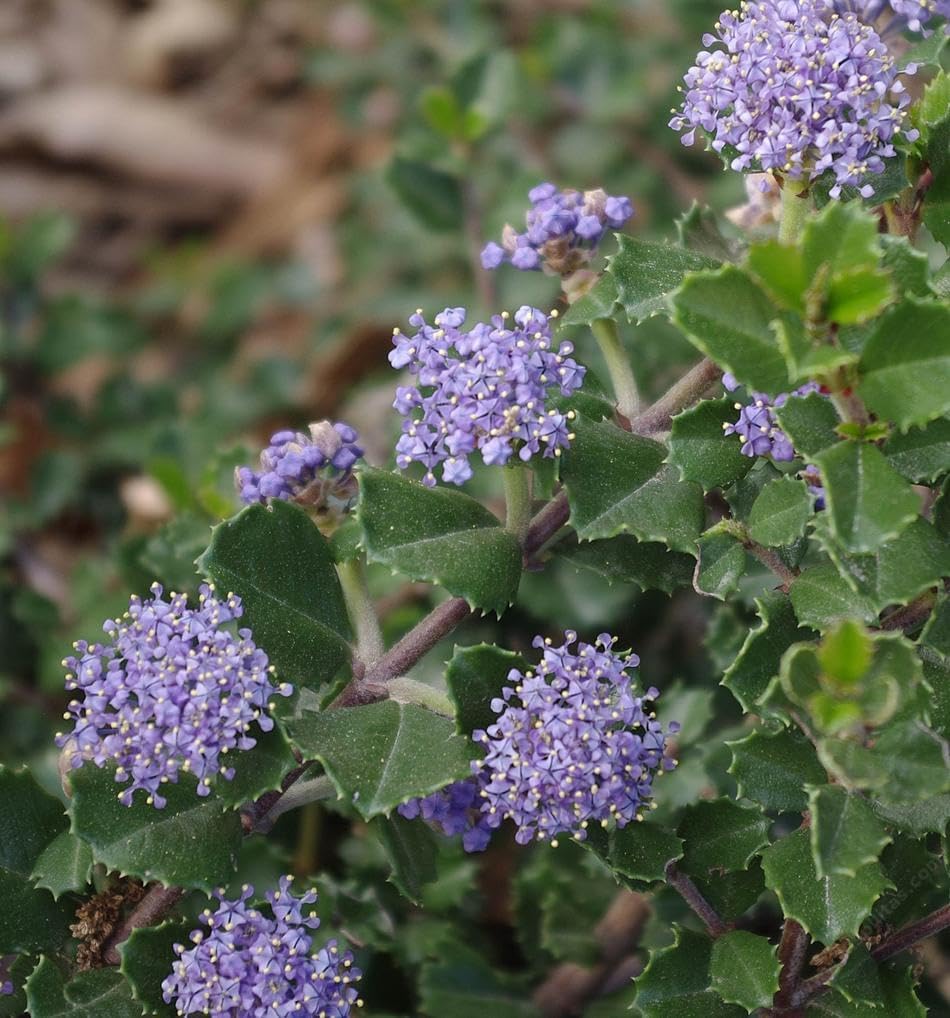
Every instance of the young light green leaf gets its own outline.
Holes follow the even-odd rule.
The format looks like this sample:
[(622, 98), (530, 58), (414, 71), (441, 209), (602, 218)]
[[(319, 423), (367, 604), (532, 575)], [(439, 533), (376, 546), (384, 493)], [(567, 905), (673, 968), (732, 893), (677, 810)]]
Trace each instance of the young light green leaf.
[(854, 877), (865, 866), (876, 861), (885, 845), (892, 840), (866, 799), (849, 792), (838, 785), (822, 785), (809, 789), (809, 809), (811, 813), (811, 842), (816, 871), (820, 877), (841, 875)]
[(779, 311), (755, 280), (736, 266), (726, 266), (715, 272), (696, 273), (688, 277), (672, 298), (675, 311), (674, 321), (701, 351), (733, 374), (741, 382), (757, 390), (772, 394), (787, 391), (790, 387), (785, 361), (776, 341), (773, 324), (779, 316)]
[(796, 616), (802, 625), (822, 631), (829, 629), (842, 619), (856, 618), (866, 622), (872, 622), (878, 615), (875, 606), (866, 596), (855, 591), (841, 575), (832, 563), (824, 562), (806, 569), (793, 583), (790, 589), (790, 597)]
[(750, 534), (753, 540), (768, 547), (777, 547), (790, 544), (803, 535), (807, 523), (812, 513), (812, 498), (804, 481), (788, 477), (773, 480), (765, 486), (753, 505), (748, 522)]
[(740, 796), (759, 803), (767, 810), (779, 812), (802, 812), (807, 808), (808, 802), (805, 786), (822, 782), (826, 776), (813, 747), (806, 738), (790, 730), (783, 730), (773, 733), (756, 730), (743, 739), (727, 743), (734, 757), (728, 771), (737, 781)]
[(251, 505), (214, 529), (211, 544), (199, 560), (199, 567), (224, 592), (234, 592), (243, 599), (245, 614), (241, 622), (253, 630), (255, 641), (265, 650), (283, 679), (302, 686), (321, 687), (330, 682), (349, 657), (350, 627), (331, 548), (303, 509), (276, 499), (270, 507)]
[(391, 812), (398, 805), (412, 798), (427, 795), (471, 773), (472, 744), (455, 734), (453, 721), (416, 705), (386, 700), (370, 705), (305, 714), (289, 723), (291, 741), (307, 758), (320, 760), (341, 796), (355, 808), (364, 819)]
[(428, 488), (407, 478), (381, 470), (365, 470), (360, 475), (361, 498), (359, 513), (368, 558), (414, 579), (437, 583), (454, 595), (464, 598), (472, 607), (501, 614), (513, 600), (521, 577), (521, 550), (516, 539), (503, 528), (492, 513), (465, 493), (445, 488)]
[(162, 810), (147, 804), (143, 795), (137, 795), (131, 808), (119, 802), (113, 770), (98, 768), (88, 763), (71, 776), (74, 794), (70, 808), (73, 832), (89, 844), (95, 860), (120, 873), (137, 877), (142, 880), (210, 891), (229, 882), (234, 869), (242, 835), (240, 817), (213, 794), (203, 798), (197, 797), (195, 781), (183, 774), (177, 784), (169, 783), (162, 787), (168, 803)]
[(750, 1012), (769, 1006), (778, 990), (781, 966), (774, 946), (765, 938), (745, 931), (733, 930), (718, 938), (713, 944), (710, 968), (713, 989), (727, 1002), (739, 1005)]
[(857, 936), (860, 925), (869, 914), (875, 902), (889, 885), (878, 863), (873, 862), (860, 869), (855, 876), (834, 875), (822, 877), (818, 874), (810, 847), (810, 833), (803, 828), (773, 843), (761, 853), (768, 884), (777, 894), (785, 915), (798, 921), (813, 938), (828, 946), (845, 936)]
[(631, 321), (640, 322), (655, 315), (669, 313), (669, 299), (690, 272), (714, 268), (719, 264), (717, 260), (704, 254), (668, 244), (645, 241), (627, 236), (620, 236), (618, 253), (609, 259), (608, 272), (616, 281), (618, 299)]
[(920, 514), (920, 501), (908, 482), (893, 469), (877, 447), (868, 443), (842, 442), (814, 456), (821, 473), (832, 531), (846, 550), (859, 553), (873, 551), (882, 543), (896, 537)]

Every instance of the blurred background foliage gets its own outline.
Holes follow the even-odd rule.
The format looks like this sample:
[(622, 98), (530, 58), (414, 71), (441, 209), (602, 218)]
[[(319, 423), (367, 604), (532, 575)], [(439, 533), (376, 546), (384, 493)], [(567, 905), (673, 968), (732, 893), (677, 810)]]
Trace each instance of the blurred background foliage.
[[(719, 0), (511, 0), (504, 2), (405, 0), (4, 0), (0, 19), (0, 762), (27, 763), (52, 791), (59, 785), (51, 736), (65, 701), (61, 662), (74, 638), (95, 639), (103, 620), (156, 579), (175, 589), (195, 588), (194, 560), (207, 543), (210, 525), (234, 512), (233, 467), (253, 459), (271, 431), (326, 417), (347, 419), (361, 431), (371, 464), (390, 463), (397, 416), (389, 411), (395, 379), (386, 361), (393, 329), (417, 307), (468, 306), (472, 316), (557, 299), (557, 280), (506, 270), (490, 279), (473, 269), (481, 245), (524, 214), (527, 190), (541, 179), (629, 195), (638, 210), (630, 231), (655, 237), (675, 237), (674, 220), (697, 201), (725, 209), (742, 201), (742, 182), (665, 127), (679, 81), (720, 9)], [(594, 963), (605, 935), (596, 928), (616, 888), (604, 867), (572, 845), (531, 855), (512, 883), (512, 854), (501, 850), (474, 861), (441, 844), (440, 881), (424, 890), (425, 913), (412, 913), (391, 884), (380, 847), (350, 818), (314, 806), (282, 819), (271, 841), (248, 840), (238, 879), (270, 884), (278, 871), (321, 872), (324, 922), (360, 945), (369, 1013), (416, 1013), (413, 972), (419, 965), (426, 1013), (461, 1016), (457, 986), (486, 986), (502, 1005), (557, 962)], [(711, 677), (732, 659), (752, 615), (730, 605), (709, 613), (698, 599), (608, 585), (560, 560), (540, 576), (526, 576), (518, 602), (499, 625), (471, 620), (455, 637), (462, 644), (486, 638), (524, 650), (535, 632), (612, 630), (633, 646), (696, 750), (666, 782), (664, 809), (674, 809), (712, 787), (729, 788), (728, 751), (704, 751), (703, 730), (712, 721), (725, 737), (740, 715)], [(658, 318), (625, 334), (637, 372), (650, 392), (658, 392), (695, 358), (683, 337)], [(390, 635), (397, 636), (426, 611), (430, 590), (400, 584), (383, 569), (370, 575)], [(661, 945), (685, 906), (664, 890), (642, 944)], [(585, 1013), (615, 1016), (633, 968), (621, 969), (607, 1001)], [(452, 650), (446, 645), (418, 669), (435, 675)], [(597, 369), (596, 347), (578, 334), (579, 358)], [(500, 494), (479, 474), (474, 489), (491, 503)], [(717, 888), (724, 895), (757, 897), (756, 886)]]

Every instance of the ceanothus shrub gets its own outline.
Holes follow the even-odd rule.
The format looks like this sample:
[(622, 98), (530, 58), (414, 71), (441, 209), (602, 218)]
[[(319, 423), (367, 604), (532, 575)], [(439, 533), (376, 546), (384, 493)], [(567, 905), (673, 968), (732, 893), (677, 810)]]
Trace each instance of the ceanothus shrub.
[[(236, 469), (237, 512), (214, 527), (191, 589), (165, 597), (160, 582), (65, 662), (69, 728), (58, 736), (65, 808), (26, 772), (0, 770), (0, 879), (11, 904), (0, 924), (2, 1013), (109, 1015), (317, 1016), (470, 1014), (490, 1000), (500, 1016), (776, 1016), (944, 1014), (937, 985), (913, 952), (932, 937), (930, 960), (946, 948), (950, 777), (950, 279), (950, 85), (940, 66), (947, 4), (761, 0), (722, 13), (688, 72), (671, 128), (721, 156), (726, 173), (744, 173), (749, 203), (725, 216), (696, 206), (679, 219), (675, 244), (630, 235), (631, 199), (544, 182), (531, 189), (523, 227), (465, 238), (484, 295), (531, 281), (510, 269), (541, 270), (553, 286), (549, 304), (415, 312), (392, 340), (392, 453), (380, 467), (345, 421), (276, 431), (257, 464)], [(699, 353), (678, 378), (673, 329)], [(681, 667), (680, 648), (703, 642), (702, 662)], [(655, 591), (674, 596), (658, 622)], [(423, 182), (434, 189), (445, 173), (428, 167)]]

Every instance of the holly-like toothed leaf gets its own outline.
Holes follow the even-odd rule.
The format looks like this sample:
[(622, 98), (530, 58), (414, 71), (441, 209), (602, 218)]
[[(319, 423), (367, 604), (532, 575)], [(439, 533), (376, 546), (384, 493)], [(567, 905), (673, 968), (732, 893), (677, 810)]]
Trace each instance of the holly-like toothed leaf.
[(676, 833), (684, 842), (684, 856), (679, 868), (692, 875), (704, 878), (715, 872), (727, 872), (744, 870), (752, 859), (768, 842), (769, 821), (759, 806), (743, 806), (729, 799), (722, 798), (715, 800), (704, 800), (687, 807)]
[(456, 734), (453, 721), (416, 705), (386, 700), (365, 706), (329, 710), (323, 713), (307, 713), (289, 723), (289, 734), (294, 745), (309, 759), (319, 760), (340, 794), (365, 819), (390, 812), (397, 806), (412, 798), (424, 796), (471, 774), (472, 744)]
[(776, 892), (785, 916), (797, 920), (813, 938), (826, 945), (831, 945), (843, 936), (857, 936), (860, 925), (869, 914), (875, 902), (890, 884), (877, 862), (866, 865), (853, 876), (819, 876), (812, 856), (809, 830), (800, 829), (768, 846), (761, 855), (768, 885)]
[(768, 547), (777, 547), (790, 544), (803, 535), (808, 521), (812, 513), (812, 498), (804, 481), (785, 477), (770, 482), (765, 486), (753, 505), (748, 522), (750, 535), (753, 540)]
[(877, 618), (877, 611), (873, 602), (865, 595), (857, 593), (841, 575), (832, 562), (824, 562), (806, 569), (793, 583), (790, 589), (790, 597), (796, 616), (802, 625), (822, 631), (829, 629), (843, 619), (855, 618), (869, 623)]
[(603, 577), (610, 583), (635, 584), (644, 590), (660, 590), (668, 594), (689, 585), (695, 565), (695, 559), (686, 553), (672, 551), (661, 543), (639, 541), (629, 534), (622, 534), (613, 538), (580, 542), (570, 537), (558, 543), (554, 551), (557, 556), (571, 562), (575, 567), (591, 571)]
[(901, 475), (914, 482), (932, 482), (938, 477), (950, 471), (950, 418), (940, 418), (921, 428), (913, 428), (906, 432), (893, 434), (883, 447), (884, 453), (890, 463)]
[(835, 970), (829, 985), (852, 1005), (879, 1008), (884, 1007), (884, 993), (880, 978), (879, 967), (862, 941), (857, 941), (850, 946), (846, 959)]
[(866, 798), (850, 793), (839, 785), (821, 785), (809, 789), (809, 805), (812, 821), (810, 830), (813, 856), (816, 870), (820, 877), (842, 875), (855, 877), (864, 866), (877, 860), (882, 849), (892, 840)]
[(742, 383), (756, 390), (771, 394), (787, 391), (791, 388), (784, 357), (779, 348), (773, 324), (779, 318), (779, 310), (760, 286), (748, 273), (734, 266), (726, 266), (717, 271), (697, 273), (688, 277), (672, 299), (675, 312), (674, 321), (700, 350), (731, 373)]
[(883, 967), (880, 971), (880, 979), (884, 996), (886, 1018), (927, 1018), (928, 1011), (916, 994), (915, 967), (896, 963)]
[(736, 591), (746, 569), (747, 559), (745, 547), (728, 531), (716, 525), (699, 538), (699, 565), (694, 574), (694, 587), (697, 591), (724, 601)]
[(746, 474), (752, 467), (754, 460), (742, 454), (740, 441), (733, 435), (724, 435), (724, 425), (736, 423), (737, 414), (731, 399), (718, 399), (702, 401), (692, 408), (674, 417), (669, 441), (670, 451), (668, 462), (676, 466), (684, 480), (697, 482), (707, 490), (728, 485)]
[(787, 315), (774, 325), (778, 345), (785, 359), (791, 383), (800, 383), (816, 377), (827, 375), (857, 362), (857, 355), (840, 345), (815, 344), (802, 319), (794, 316)]
[(677, 234), (681, 247), (708, 256), (718, 263), (736, 260), (741, 252), (741, 242), (724, 236), (716, 212), (707, 206), (702, 206), (694, 200), (689, 210), (676, 220)]
[(702, 895), (722, 918), (726, 920), (736, 919), (753, 907), (765, 891), (765, 877), (758, 860), (754, 860), (746, 870), (714, 874), (706, 878), (695, 878), (694, 882)]
[(588, 326), (595, 321), (614, 317), (617, 310), (618, 294), (616, 279), (609, 273), (605, 273), (591, 290), (572, 304), (559, 320), (559, 324), (563, 327), (584, 325)]
[(772, 733), (756, 730), (743, 739), (727, 743), (734, 757), (728, 771), (737, 781), (740, 796), (759, 803), (767, 810), (779, 812), (802, 812), (807, 808), (808, 802), (805, 786), (822, 782), (826, 776), (813, 747), (806, 738), (789, 729)]
[(916, 38), (898, 60), (898, 66), (905, 68), (912, 63), (918, 67), (926, 67), (930, 66), (939, 68), (941, 64), (941, 55), (948, 41), (946, 34), (938, 31), (922, 38)]
[(782, 657), (787, 649), (794, 644), (815, 637), (813, 630), (800, 626), (788, 597), (778, 592), (769, 592), (755, 602), (762, 623), (758, 628), (750, 629), (736, 658), (725, 672), (722, 683), (736, 698), (745, 711), (754, 711), (761, 697), (765, 694), (771, 680), (778, 675)]
[(320, 687), (330, 682), (349, 658), (350, 627), (331, 547), (303, 510), (281, 500), (268, 507), (253, 504), (214, 529), (211, 543), (197, 564), (222, 592), (233, 592), (242, 598), (245, 614), (240, 622), (252, 629), (256, 643), (264, 649), (282, 678), (297, 685)]
[(426, 823), (408, 820), (394, 812), (391, 816), (377, 816), (370, 823), (370, 829), (375, 832), (384, 850), (391, 869), (389, 879), (403, 895), (415, 904), (420, 904), (424, 886), (435, 881), (438, 877), (436, 862), (437, 850), (435, 835)]
[(814, 459), (821, 473), (832, 531), (845, 550), (858, 553), (872, 552), (883, 543), (900, 535), (920, 513), (920, 500), (909, 483), (896, 472), (876, 446), (859, 442), (842, 442), (816, 455)]
[(910, 297), (886, 312), (879, 320), (863, 351), (860, 364), (862, 378), (857, 392), (870, 409), (882, 419), (896, 423), (901, 430), (924, 424), (950, 411), (950, 308), (944, 302), (920, 300)]
[(463, 598), (474, 608), (501, 614), (515, 598), (521, 574), (521, 550), (515, 537), (504, 529), (489, 510), (461, 491), (444, 488), (428, 488), (405, 477), (380, 470), (364, 470), (360, 476), (361, 495), (359, 513), (368, 559), (379, 562), (413, 580), (437, 583), (454, 595)]
[(190, 945), (189, 936), (197, 924), (187, 920), (170, 920), (158, 926), (135, 929), (126, 941), (118, 946), (121, 959), (120, 970), (127, 980), (135, 999), (141, 1003), (148, 1015), (156, 1015), (160, 1018), (177, 1018), (178, 1013), (175, 1006), (164, 1001), (162, 993), (162, 982), (171, 974), (177, 957), (174, 951), (174, 944)]
[(469, 738), (475, 730), (483, 730), (497, 720), (497, 714), (491, 708), (491, 702), (502, 695), (502, 690), (508, 684), (508, 676), (513, 668), (523, 673), (529, 669), (526, 661), (519, 655), (493, 645), (482, 644), (469, 647), (457, 647), (447, 667), (445, 678), (450, 698), (456, 706), (456, 731)]
[(606, 835), (606, 850), (598, 839), (595, 850), (613, 871), (630, 880), (650, 884), (663, 880), (667, 864), (683, 858), (683, 844), (681, 839), (671, 831), (651, 822), (630, 823)]
[(70, 776), (74, 791), (70, 808), (73, 832), (89, 844), (95, 860), (112, 870), (142, 879), (211, 892), (214, 888), (228, 884), (235, 867), (242, 834), (240, 818), (214, 794), (204, 797), (197, 796), (195, 779), (182, 774), (178, 782), (161, 786), (167, 802), (163, 810), (148, 805), (142, 792), (137, 793), (132, 806), (126, 808), (117, 797), (123, 786), (115, 783), (113, 769), (100, 769), (88, 763)]
[(634, 1005), (642, 1018), (739, 1018), (748, 1014), (744, 1007), (726, 1003), (712, 988), (711, 966), (713, 943), (707, 936), (674, 926), (675, 941), (672, 946), (651, 952), (649, 964), (635, 981), (637, 992)]
[(646, 241), (627, 236), (619, 236), (619, 251), (608, 260), (608, 272), (616, 281), (618, 299), (632, 322), (641, 322), (655, 315), (669, 313), (670, 296), (681, 286), (685, 277), (691, 272), (715, 268), (720, 262), (704, 254), (669, 244)]
[[(916, 996), (913, 970), (905, 965), (895, 964), (877, 967), (873, 977), (867, 967), (855, 970), (851, 988), (860, 994), (852, 1001), (843, 992), (824, 992), (809, 1003), (806, 1013), (807, 1018), (925, 1018), (930, 1013)], [(858, 983), (858, 977), (861, 973), (868, 977), (869, 983), (863, 986)], [(838, 991), (834, 976), (829, 986)], [(873, 1002), (859, 997), (873, 998)]]
[(944, 833), (950, 824), (950, 793), (930, 797), (917, 802), (903, 804), (889, 803), (871, 800), (871, 805), (875, 813), (889, 825), (904, 833), (920, 837), (930, 833)]
[(47, 847), (66, 829), (68, 823), (61, 803), (41, 789), (28, 770), (14, 771), (0, 766), (0, 898), (5, 904), (0, 918), (0, 954), (38, 951), (57, 948), (67, 939), (70, 914), (64, 906), (57, 903), (49, 892), (34, 885), (32, 874), (38, 860)]
[(421, 1014), (428, 1018), (485, 1018), (486, 1012), (497, 1018), (540, 1018), (540, 1013), (530, 1001), (530, 992), (527, 988), (515, 986), (483, 961), (475, 952), (453, 944), (447, 952), (449, 956), (425, 964), (422, 969), (419, 985)]
[(713, 988), (725, 1002), (739, 1005), (749, 1012), (768, 1007), (779, 988), (779, 975), (781, 968), (775, 948), (766, 938), (745, 931), (733, 930), (716, 939), (712, 949), (710, 971)]
[(933, 184), (927, 194), (923, 209), (924, 223), (936, 239), (945, 246), (950, 245), (950, 116), (945, 116), (940, 122), (934, 125), (928, 130), (926, 157), (933, 175)]
[(392, 160), (386, 172), (387, 181), (404, 206), (423, 224), (430, 229), (440, 231), (452, 231), (458, 229), (463, 217), (462, 185), (458, 178), (426, 163), (398, 156)]
[(814, 533), (838, 569), (845, 582), (878, 612), (890, 605), (906, 605), (926, 589), (939, 584), (942, 578), (950, 574), (950, 545), (926, 519), (918, 518), (896, 539), (886, 542), (871, 554), (853, 555), (843, 552), (831, 533), (826, 518), (815, 520)]
[(571, 508), (571, 523), (582, 541), (614, 537), (626, 531), (642, 541), (660, 541), (676, 551), (693, 552), (704, 520), (703, 494), (699, 485), (679, 480), (677, 468), (663, 465), (665, 447), (648, 439), (629, 434), (608, 423), (591, 423), (580, 418), (576, 423), (576, 437), (562, 461), (561, 476), (567, 490)]
[(228, 766), (234, 768), (234, 777), (229, 781), (219, 778), (214, 788), (219, 799), (228, 806), (239, 807), (258, 798), (266, 792), (280, 788), (282, 780), (297, 764), (289, 742), (277, 725), (268, 733), (262, 733), (253, 728), (251, 733), (256, 739), (257, 744), (251, 749), (232, 753), (224, 758)]
[(933, 296), (934, 292), (930, 284), (929, 260), (926, 253), (913, 247), (907, 238), (885, 234), (880, 236), (884, 249), (883, 264), (892, 277), (901, 296), (912, 295), (923, 297)]
[(810, 458), (839, 441), (836, 429), (840, 422), (838, 415), (829, 399), (817, 393), (812, 393), (804, 397), (793, 396), (781, 407), (776, 408), (774, 412), (781, 428), (788, 436), (797, 452), (801, 455)]
[(56, 899), (68, 892), (77, 892), (83, 890), (89, 882), (93, 861), (92, 854), (89, 846), (70, 831), (64, 830), (41, 853), (34, 866), (32, 876), (38, 887), (48, 889)]
[(143, 1007), (133, 999), (130, 986), (122, 973), (115, 969), (97, 969), (80, 973), (67, 982), (63, 974), (54, 962), (45, 956), (26, 982), (28, 1009), (31, 1018), (142, 1018)]

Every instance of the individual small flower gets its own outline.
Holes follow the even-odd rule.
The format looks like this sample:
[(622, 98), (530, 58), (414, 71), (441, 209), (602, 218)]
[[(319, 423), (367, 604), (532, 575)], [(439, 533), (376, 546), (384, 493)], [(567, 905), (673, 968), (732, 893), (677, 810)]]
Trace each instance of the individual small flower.
[(571, 189), (559, 191), (554, 184), (545, 182), (534, 187), (528, 194), (531, 205), (526, 214), (526, 230), (522, 234), (509, 224), (504, 227), (501, 245), (491, 241), (484, 249), (481, 256), (483, 267), (489, 270), (496, 269), (506, 260), (517, 268), (524, 270), (543, 270), (550, 274), (567, 276), (587, 264), (608, 229), (620, 229), (633, 215), (633, 206), (628, 198), (609, 196), (602, 188), (583, 192)]
[(10, 995), (14, 994), (15, 990), (14, 984), (8, 980), (0, 983), (0, 996), (5, 995)]
[(640, 818), (650, 805), (654, 776), (675, 766), (668, 738), (680, 728), (673, 722), (664, 731), (651, 707), (660, 695), (654, 687), (636, 696), (629, 672), (640, 663), (636, 655), (613, 652), (614, 638), (602, 633), (593, 645), (577, 641), (576, 633), (568, 631), (560, 648), (538, 636), (533, 643), (543, 651), (537, 671), (511, 670), (503, 695), (491, 703), (498, 720), (485, 730), (474, 731), (472, 739), (485, 750), (484, 759), (472, 761), (473, 778), (399, 808), (404, 817), (422, 816), (449, 834), (462, 833), (466, 851), (483, 850), (492, 832), (508, 818), (515, 824), (518, 843), (549, 839), (553, 844), (562, 833), (584, 841), (590, 823), (620, 827)]
[(572, 359), (573, 345), (552, 339), (550, 318), (538, 309), (524, 306), (512, 316), (506, 313), (464, 331), (465, 309), (447, 308), (429, 325), (419, 311), (409, 319), (417, 332), (408, 336), (396, 329), (389, 361), (397, 369), (408, 368), (418, 384), (397, 388), (394, 406), (404, 418), (402, 433), (396, 447), (398, 468), (405, 469), (416, 461), (425, 467), (424, 483), (429, 486), (436, 484), (435, 468), (441, 465), (443, 481), (460, 486), (472, 476), (470, 457), (477, 451), (487, 465), (505, 465), (514, 454), (524, 462), (537, 455), (558, 457), (573, 437), (569, 427), (573, 412), (561, 412), (548, 404), (553, 391), (568, 396), (581, 386), (586, 370)]
[[(703, 49), (685, 78), (686, 92), (681, 110), (669, 121), (673, 130), (684, 131), (683, 142), (691, 145), (698, 129), (711, 136), (714, 151), (728, 153), (733, 170), (773, 170), (798, 180), (810, 181), (830, 170), (836, 180), (830, 195), (837, 198), (845, 185), (856, 187), (865, 198), (873, 195), (872, 177), (885, 171), (885, 159), (896, 154), (893, 143), (903, 128), (908, 102), (894, 59), (873, 27), (851, 13), (838, 13), (828, 0), (744, 0), (737, 10), (722, 13), (714, 35), (705, 35)], [(915, 140), (917, 131), (905, 131), (906, 140)]]
[(266, 894), (267, 905), (258, 909), (249, 904), (255, 889), (245, 884), (238, 900), (227, 900), (224, 890), (219, 891), (217, 911), (206, 909), (199, 920), (205, 929), (194, 930), (189, 939), (194, 946), (173, 945), (177, 958), (172, 972), (162, 983), (164, 1001), (175, 1006), (180, 1016), (209, 1015), (218, 1018), (285, 1018), (292, 1016), (316, 1016), (320, 1018), (347, 1018), (354, 1004), (360, 1006), (356, 984), (362, 975), (348, 950), (341, 952), (335, 939), (314, 951), (312, 932), (321, 924), (314, 910), (304, 914), (304, 907), (318, 901), (314, 890), (296, 898), (290, 891), (292, 877), (281, 877), (278, 890)]
[[(806, 396), (814, 392), (820, 392), (820, 386), (814, 382), (810, 382), (797, 389), (792, 394), (782, 393), (773, 399), (763, 393), (753, 392), (750, 404), (735, 402), (735, 409), (739, 411), (739, 418), (734, 424), (723, 423), (724, 435), (737, 435), (742, 443), (741, 452), (750, 457), (768, 456), (777, 461), (789, 461), (795, 458), (795, 451), (789, 438), (780, 428), (774, 412), (776, 408), (782, 408), (791, 396)], [(723, 376), (723, 384), (728, 392), (734, 392), (739, 384), (732, 374), (728, 373)]]
[(241, 499), (245, 504), (262, 503), (270, 499), (291, 500), (322, 508), (348, 504), (355, 494), (355, 482), (351, 469), (363, 455), (356, 430), (344, 423), (323, 421), (309, 425), (309, 434), (284, 430), (272, 435), (269, 446), (260, 454), (260, 471), (255, 471), (248, 467), (238, 467), (235, 472), (235, 483)]
[(186, 595), (173, 593), (165, 601), (162, 587), (156, 583), (145, 601), (133, 596), (128, 610), (121, 618), (107, 621), (103, 627), (108, 639), (105, 644), (75, 643), (76, 656), (65, 659), (67, 689), (79, 691), (64, 716), (75, 723), (71, 733), (57, 733), (57, 744), (64, 748), (71, 769), (90, 759), (97, 767), (116, 764), (115, 781), (130, 784), (117, 797), (129, 807), (137, 790), (144, 790), (147, 803), (161, 809), (167, 803), (160, 790), (165, 783), (177, 782), (182, 771), (196, 777), (198, 795), (207, 796), (216, 775), (230, 781), (235, 772), (223, 761), (228, 752), (253, 748), (252, 725), (264, 733), (272, 730), (273, 695), (290, 696), (293, 687), (285, 683), (275, 687), (266, 653), (256, 646), (248, 629), (233, 631), (227, 624), (244, 615), (240, 598), (232, 594), (220, 601), (207, 584), (200, 587), (198, 607), (189, 607)]

